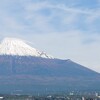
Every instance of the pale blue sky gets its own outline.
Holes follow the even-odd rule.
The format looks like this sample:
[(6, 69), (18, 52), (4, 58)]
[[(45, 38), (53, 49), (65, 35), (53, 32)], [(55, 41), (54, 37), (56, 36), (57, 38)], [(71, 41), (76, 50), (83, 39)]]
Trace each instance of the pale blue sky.
[(68, 59), (70, 59), (81, 64), (99, 72), (100, 72), (100, 21), (100, 0), (1, 0), (0, 3), (0, 40), (4, 38), (5, 37), (15, 37), (23, 39), (32, 42), (33, 46), (34, 47), (40, 50), (47, 52), (47, 53), (52, 55), (57, 58)]

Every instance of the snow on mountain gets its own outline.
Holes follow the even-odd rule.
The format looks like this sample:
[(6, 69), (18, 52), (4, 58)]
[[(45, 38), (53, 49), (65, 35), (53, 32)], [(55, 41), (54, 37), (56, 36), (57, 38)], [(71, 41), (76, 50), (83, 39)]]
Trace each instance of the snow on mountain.
[(11, 38), (6, 38), (1, 42), (0, 47), (0, 55), (11, 55), (26, 56), (33, 56), (47, 58), (54, 58), (52, 56), (48, 55), (44, 52), (40, 52), (40, 51), (30, 46), (22, 40), (21, 39)]

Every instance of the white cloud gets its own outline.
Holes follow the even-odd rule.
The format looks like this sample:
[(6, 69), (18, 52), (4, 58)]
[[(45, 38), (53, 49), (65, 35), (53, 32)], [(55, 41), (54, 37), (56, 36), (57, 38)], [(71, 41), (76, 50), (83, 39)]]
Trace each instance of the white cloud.
[(44, 8), (48, 7), (48, 3), (45, 1), (46, 2), (42, 2), (30, 3), (27, 5), (26, 5), (25, 9), (29, 11), (35, 11), (40, 10)]
[(65, 12), (75, 13), (79, 14), (77, 13), (81, 14), (92, 15), (96, 14), (96, 16), (100, 16), (100, 13), (99, 13), (92, 9), (82, 8), (80, 8), (76, 7), (78, 8), (71, 6), (72, 7), (67, 6), (64, 4), (53, 4), (47, 1), (43, 1), (45, 2), (38, 2), (29, 4), (26, 8), (28, 11), (35, 11), (45, 8), (57, 9), (67, 11)]
[[(76, 22), (80, 20), (81, 21), (80, 15), (85, 17), (84, 18), (83, 20), (82, 18), (82, 23), (84, 19), (85, 26), (84, 24), (82, 24), (86, 27), (87, 27), (88, 30), (92, 30), (91, 29), (93, 30), (94, 26), (93, 28), (94, 24), (93, 26), (94, 23), (93, 23), (96, 19), (97, 21), (100, 16), (100, 10), (98, 9), (90, 9), (74, 7), (73, 6), (69, 7), (64, 4), (54, 4), (47, 1), (43, 1), (45, 2), (38, 2), (29, 4), (25, 6), (25, 8), (28, 13), (26, 17), (27, 18), (31, 19), (32, 18), (34, 19), (34, 15), (36, 19), (35, 20), (36, 20), (34, 24), (32, 25), (39, 26), (37, 27), (43, 30), (44, 29), (44, 30), (47, 29), (52, 30), (52, 29), (49, 22), (53, 20), (52, 19), (56, 18), (58, 16), (62, 19), (60, 20), (63, 25), (67, 25), (72, 26), (67, 28), (77, 27), (75, 25)], [(50, 14), (48, 18), (46, 15), (46, 17), (41, 14), (37, 13), (40, 10), (45, 8), (45, 9), (49, 8), (51, 11), (52, 12), (51, 15)], [(46, 28), (44, 28), (46, 29), (42, 28), (44, 26), (49, 26)], [(49, 29), (48, 27), (49, 27), (51, 28)], [(96, 30), (95, 28), (94, 30)]]

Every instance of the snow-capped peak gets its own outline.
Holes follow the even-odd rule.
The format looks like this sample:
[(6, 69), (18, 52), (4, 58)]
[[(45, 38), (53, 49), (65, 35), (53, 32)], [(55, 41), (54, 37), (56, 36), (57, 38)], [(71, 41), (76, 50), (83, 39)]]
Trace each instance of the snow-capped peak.
[(44, 52), (40, 52), (40, 51), (30, 46), (22, 40), (21, 39), (11, 38), (6, 38), (1, 42), (0, 47), (0, 55), (11, 55), (26, 56), (34, 56), (46, 58), (53, 58), (53, 57), (48, 55)]

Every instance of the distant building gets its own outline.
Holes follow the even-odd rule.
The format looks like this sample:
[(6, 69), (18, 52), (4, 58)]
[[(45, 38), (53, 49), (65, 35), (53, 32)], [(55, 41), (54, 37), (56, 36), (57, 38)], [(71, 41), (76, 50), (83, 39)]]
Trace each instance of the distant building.
[(82, 100), (85, 100), (84, 96), (83, 98), (82, 96)]
[(0, 100), (1, 100), (5, 97), (0, 97)]

